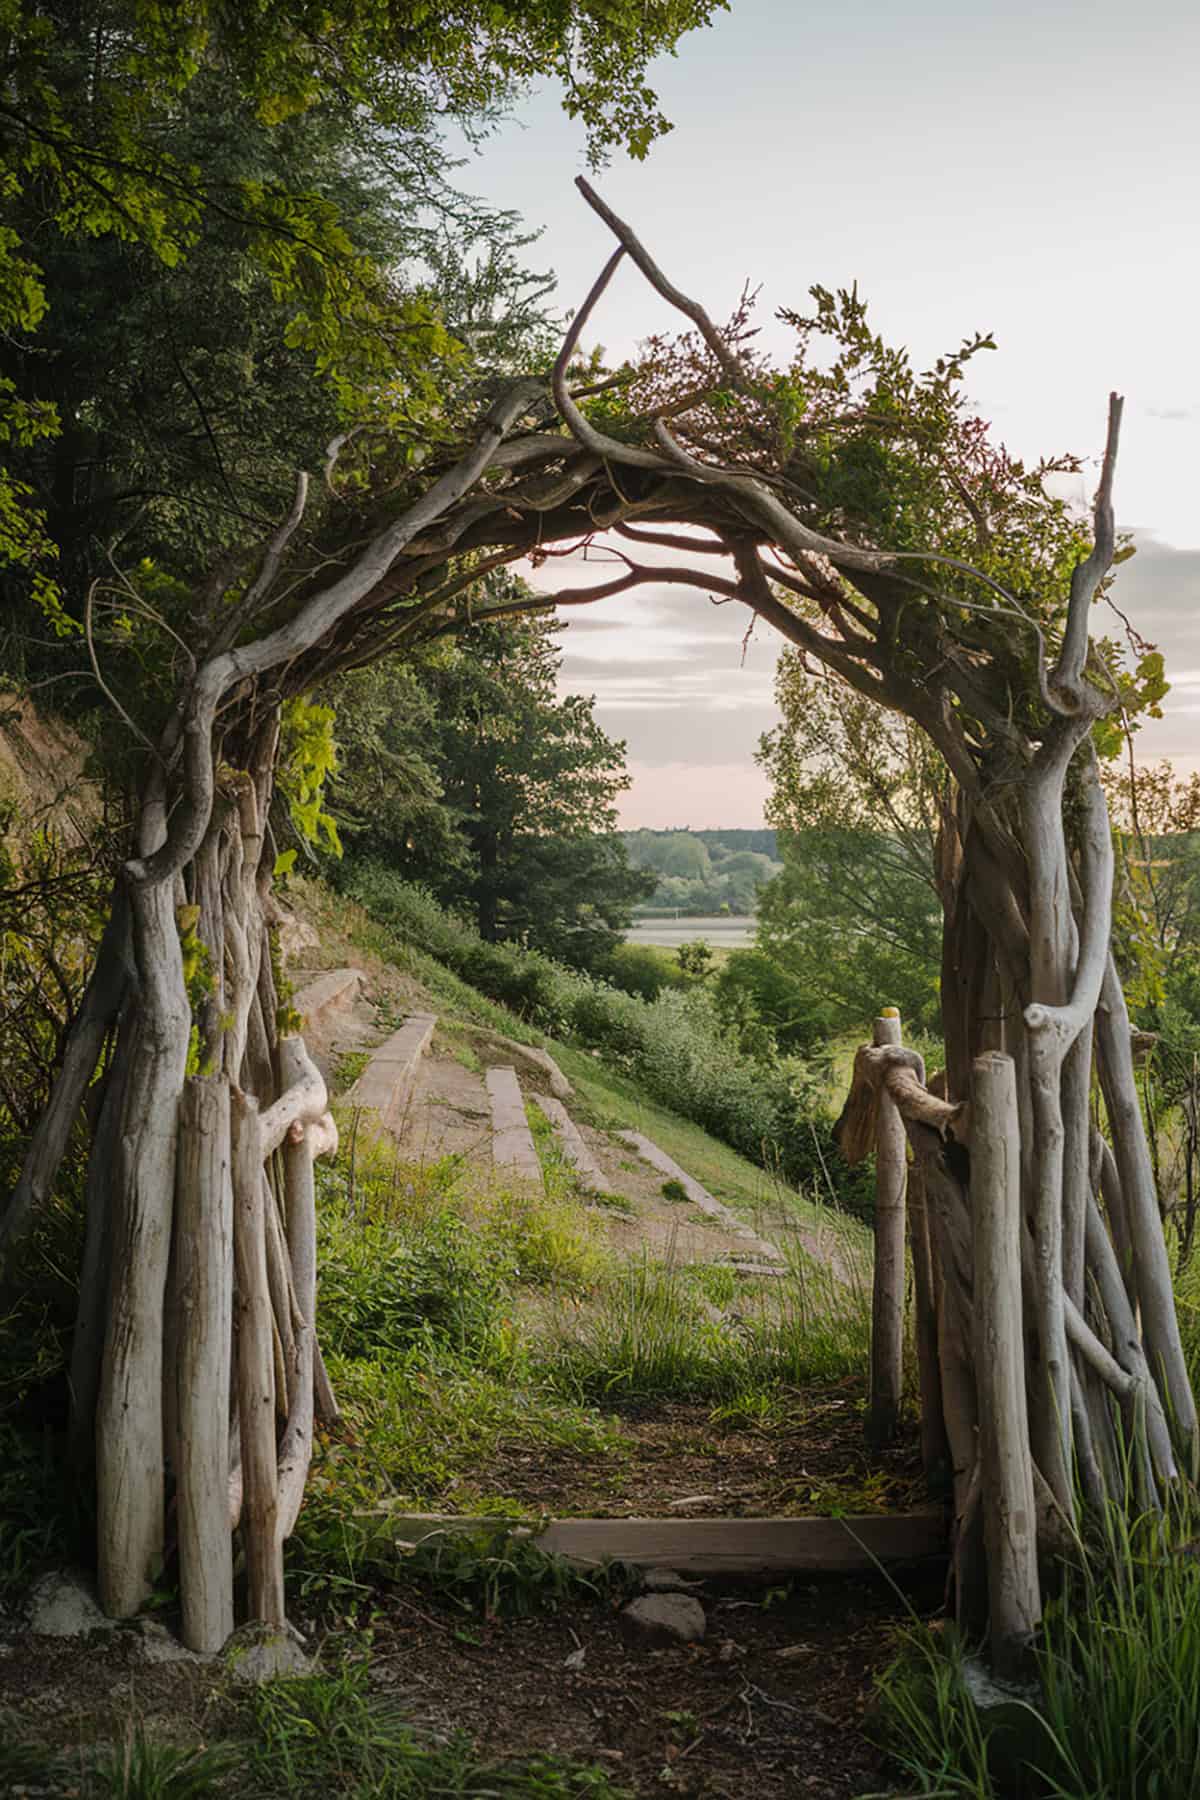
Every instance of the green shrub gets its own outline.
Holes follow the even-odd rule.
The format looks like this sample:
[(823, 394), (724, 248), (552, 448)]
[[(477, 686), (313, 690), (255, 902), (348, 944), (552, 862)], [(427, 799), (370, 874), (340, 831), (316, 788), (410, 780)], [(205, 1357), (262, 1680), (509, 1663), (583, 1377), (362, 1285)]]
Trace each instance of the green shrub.
[(611, 953), (602, 972), (616, 988), (647, 1001), (654, 1001), (666, 988), (684, 985), (685, 978), (676, 961), (650, 945), (622, 943)]

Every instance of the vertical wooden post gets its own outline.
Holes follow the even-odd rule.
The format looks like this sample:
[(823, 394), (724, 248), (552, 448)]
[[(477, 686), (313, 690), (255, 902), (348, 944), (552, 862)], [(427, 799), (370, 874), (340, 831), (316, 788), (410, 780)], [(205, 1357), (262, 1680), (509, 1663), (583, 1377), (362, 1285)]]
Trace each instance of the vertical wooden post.
[[(894, 1440), (899, 1426), (902, 1392), (905, 1283), (905, 1192), (907, 1168), (907, 1139), (900, 1112), (882, 1085), (878, 1095), (876, 1140), (875, 1249), (873, 1289), (870, 1394), (866, 1433), (870, 1446), (880, 1448)], [(895, 1008), (888, 1008), (874, 1023), (873, 1042), (877, 1048), (902, 1043), (900, 1016)]]
[(242, 1526), (248, 1574), (250, 1619), (272, 1625), (284, 1624), (282, 1552), (277, 1532), (278, 1490), (275, 1430), (274, 1344), (266, 1258), (262, 1140), (257, 1100), (234, 1088), (231, 1103), (235, 1262), (238, 1290), (237, 1387), (241, 1438), (243, 1491)]
[(230, 1162), (230, 1099), (228, 1083), (224, 1079), (193, 1077), (185, 1085), (182, 1101), (175, 1221), (174, 1291), (178, 1310), (176, 1363), (177, 1509), (180, 1561), (183, 1641), (190, 1649), (207, 1655), (218, 1650), (233, 1630), (233, 1567), (228, 1515), (228, 1446), (233, 1274), (233, 1208)]
[[(301, 1506), (311, 1460), (314, 1406), (314, 1360), (316, 1281), (316, 1234), (315, 1187), (310, 1127), (299, 1122), (290, 1129), (282, 1147), (287, 1245), (299, 1317), (295, 1330), (295, 1369), (294, 1392), (279, 1457), (279, 1515), (276, 1528), (281, 1542), (291, 1535)], [(280, 1087), (284, 1092), (302, 1078), (307, 1062), (301, 1039), (285, 1036), (279, 1043)]]
[(906, 1205), (914, 1287), (915, 1333), (921, 1404), (920, 1436), (923, 1468), (930, 1484), (939, 1484), (947, 1479), (950, 1463), (944, 1408), (939, 1340), (938, 1301), (938, 1271), (934, 1261), (923, 1166), (915, 1159), (908, 1171)]
[(974, 1249), (975, 1361), (979, 1400), (979, 1433), (992, 1659), (999, 1673), (1016, 1673), (1041, 1615), (1032, 1470), (1023, 1357), (1020, 1238), (1020, 1142), (1014, 1062), (1006, 1055), (990, 1051), (974, 1060), (971, 1188)]

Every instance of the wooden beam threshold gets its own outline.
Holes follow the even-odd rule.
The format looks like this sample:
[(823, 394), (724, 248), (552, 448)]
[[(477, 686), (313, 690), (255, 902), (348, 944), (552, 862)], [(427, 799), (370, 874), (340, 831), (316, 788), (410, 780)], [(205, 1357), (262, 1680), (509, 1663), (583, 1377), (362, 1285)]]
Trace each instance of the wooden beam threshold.
[(644, 1567), (665, 1566), (685, 1574), (747, 1576), (794, 1572), (855, 1573), (886, 1564), (914, 1562), (948, 1555), (948, 1530), (940, 1510), (907, 1514), (788, 1518), (667, 1518), (559, 1519), (540, 1526), (521, 1521), (460, 1515), (379, 1513), (371, 1515), (388, 1539), (403, 1545), (420, 1545), (441, 1536), (501, 1532), (530, 1541), (538, 1548), (587, 1567), (613, 1561)]

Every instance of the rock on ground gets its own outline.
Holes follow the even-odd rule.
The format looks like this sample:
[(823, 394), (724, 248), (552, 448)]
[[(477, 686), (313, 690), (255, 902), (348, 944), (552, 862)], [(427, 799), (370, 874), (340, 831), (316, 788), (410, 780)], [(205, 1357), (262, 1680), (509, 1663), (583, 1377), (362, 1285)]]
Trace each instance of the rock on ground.
[(655, 1567), (645, 1570), (642, 1576), (642, 1585), (648, 1593), (687, 1593), (702, 1586), (702, 1582), (688, 1581), (675, 1570), (665, 1567)]
[(692, 1597), (676, 1593), (657, 1593), (640, 1596), (624, 1608), (620, 1616), (623, 1632), (632, 1641), (649, 1647), (678, 1645), (703, 1640), (706, 1630), (706, 1618), (702, 1605)]
[(90, 1582), (81, 1572), (73, 1570), (49, 1571), (36, 1582), (29, 1595), (26, 1608), (26, 1620), (29, 1630), (36, 1635), (67, 1638), (86, 1635), (95, 1630), (113, 1631), (115, 1623), (101, 1611)]
[(236, 1630), (227, 1640), (220, 1653), (234, 1681), (247, 1685), (257, 1684), (282, 1676), (295, 1676), (310, 1673), (311, 1664), (303, 1648), (304, 1639), (290, 1623), (278, 1628), (252, 1622)]

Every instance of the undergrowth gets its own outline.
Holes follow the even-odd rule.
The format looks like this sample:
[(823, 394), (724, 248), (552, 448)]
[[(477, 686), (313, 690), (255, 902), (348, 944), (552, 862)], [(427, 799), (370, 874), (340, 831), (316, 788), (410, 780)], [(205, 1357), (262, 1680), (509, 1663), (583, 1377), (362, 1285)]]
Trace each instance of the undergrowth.
[(1048, 1606), (1037, 1646), (1034, 1679), (1028, 1694), (979, 1710), (963, 1645), (953, 1632), (914, 1627), (898, 1659), (880, 1680), (880, 1694), (889, 1750), (906, 1779), (906, 1790), (931, 1800), (1119, 1800), (1193, 1800), (1200, 1788), (1200, 1565), (1195, 1558), (1194, 1524), (1151, 1517), (1133, 1521), (1115, 1505), (1093, 1527), (1085, 1553), (1063, 1571), (1063, 1590)]

